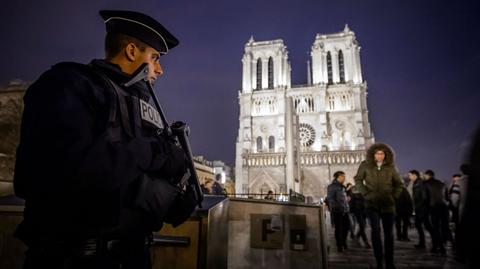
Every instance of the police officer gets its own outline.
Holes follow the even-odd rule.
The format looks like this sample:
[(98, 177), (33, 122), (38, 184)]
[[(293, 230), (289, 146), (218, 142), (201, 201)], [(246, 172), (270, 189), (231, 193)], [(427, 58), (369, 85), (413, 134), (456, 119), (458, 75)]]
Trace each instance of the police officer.
[[(24, 221), (17, 227), (16, 236), (28, 246), (24, 268), (151, 268), (149, 248), (152, 231), (159, 230), (164, 222), (179, 224), (195, 209), (195, 202), (184, 198), (178, 183), (186, 172), (185, 155), (181, 148), (167, 136), (156, 135), (165, 128), (158, 120), (157, 112), (149, 103), (151, 98), (147, 86), (164, 73), (159, 59), (178, 44), (178, 40), (156, 20), (144, 14), (128, 11), (99, 11), (105, 23), (107, 31), (105, 42), (106, 60), (94, 60), (88, 65), (76, 63), (59, 63), (41, 75), (39, 79), (29, 87), (24, 98), (25, 107), (22, 120), (20, 143), (18, 148), (14, 182), (16, 195), (25, 199)], [(148, 81), (142, 80), (129, 85), (136, 72), (145, 62), (148, 66)], [(146, 113), (141, 109), (141, 105), (148, 108)]]

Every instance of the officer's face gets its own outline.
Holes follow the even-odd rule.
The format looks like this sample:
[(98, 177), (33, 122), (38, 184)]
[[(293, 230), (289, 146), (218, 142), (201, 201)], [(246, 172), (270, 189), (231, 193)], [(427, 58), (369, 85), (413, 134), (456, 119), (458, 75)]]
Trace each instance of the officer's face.
[(158, 76), (162, 75), (163, 73), (163, 69), (160, 63), (160, 53), (156, 50), (150, 47), (148, 47), (142, 52), (140, 52), (138, 63), (138, 67), (139, 66), (144, 63), (148, 63), (149, 67), (149, 80), (151, 84), (155, 84), (154, 83)]
[(114, 62), (119, 64), (124, 72), (128, 74), (133, 74), (142, 64), (147, 63), (149, 68), (149, 72), (148, 77), (151, 84), (155, 84), (154, 83), (157, 77), (163, 74), (163, 70), (160, 64), (160, 53), (152, 47), (146, 46), (142, 49), (132, 42), (127, 45), (125, 49), (125, 59)]

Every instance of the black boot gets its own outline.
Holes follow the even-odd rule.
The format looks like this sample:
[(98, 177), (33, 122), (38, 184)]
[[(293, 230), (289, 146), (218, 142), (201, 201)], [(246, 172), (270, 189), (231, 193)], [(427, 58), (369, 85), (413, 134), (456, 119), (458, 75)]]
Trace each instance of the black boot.
[(393, 264), (389, 264), (388, 266), (387, 264), (385, 268), (388, 269), (395, 269), (395, 266)]
[(425, 243), (421, 243), (420, 241), (420, 243), (413, 246), (417, 249), (425, 249), (426, 248)]

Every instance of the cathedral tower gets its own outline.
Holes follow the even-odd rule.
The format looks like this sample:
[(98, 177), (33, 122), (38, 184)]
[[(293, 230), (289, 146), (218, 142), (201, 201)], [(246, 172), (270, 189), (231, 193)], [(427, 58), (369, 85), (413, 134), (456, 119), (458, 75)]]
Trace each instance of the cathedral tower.
[(239, 126), (236, 149), (236, 193), (265, 193), (271, 190), (277, 193), (287, 193), (290, 189), (318, 199), (324, 196), (327, 185), (335, 171), (342, 170), (347, 173), (347, 179), (352, 179), (360, 163), (365, 157), (365, 149), (375, 141), (369, 125), (366, 97), (367, 93), (367, 85), (362, 76), (359, 53), (360, 49), (354, 33), (346, 25), (343, 31), (332, 34), (317, 34), (312, 46), (308, 85), (291, 85), (290, 75), (291, 71), (287, 50), (282, 40), (256, 41), (252, 38), (246, 43), (243, 58), (243, 73), (242, 88), (238, 95), (240, 105)]

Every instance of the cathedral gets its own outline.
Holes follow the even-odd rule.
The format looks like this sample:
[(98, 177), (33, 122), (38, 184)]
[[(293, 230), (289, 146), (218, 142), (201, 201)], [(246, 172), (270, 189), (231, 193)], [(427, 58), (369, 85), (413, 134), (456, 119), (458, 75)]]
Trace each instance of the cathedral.
[(341, 170), (346, 173), (347, 181), (352, 181), (359, 165), (365, 158), (366, 148), (375, 142), (368, 119), (367, 98), (367, 83), (363, 80), (360, 58), (360, 46), (353, 31), (346, 25), (343, 31), (330, 34), (317, 34), (311, 48), (310, 59), (308, 63), (307, 85), (291, 85), (291, 69), (287, 48), (281, 39), (265, 41), (256, 41), (252, 38), (246, 43), (242, 60), (243, 67), (242, 88), (239, 92), (238, 99), (240, 107), (238, 133), (236, 147), (236, 193), (265, 194), (270, 190), (277, 194), (288, 194), (290, 190), (300, 193), (317, 201), (326, 195), (326, 189), (335, 171)]

